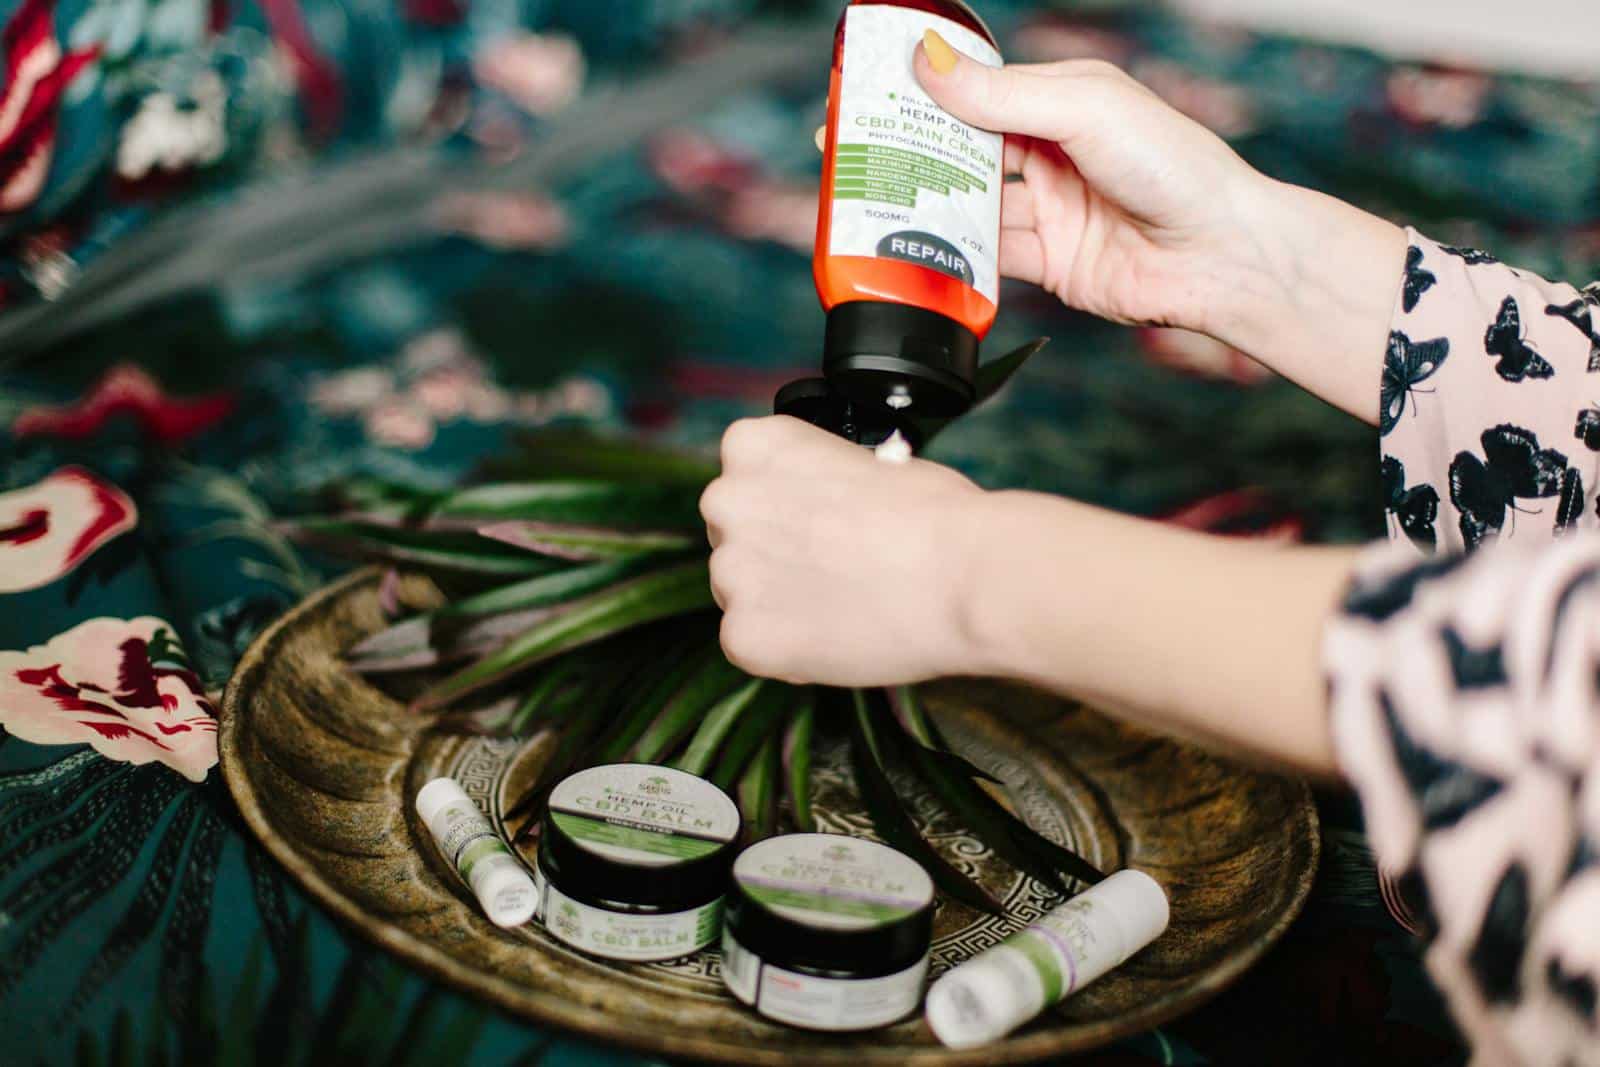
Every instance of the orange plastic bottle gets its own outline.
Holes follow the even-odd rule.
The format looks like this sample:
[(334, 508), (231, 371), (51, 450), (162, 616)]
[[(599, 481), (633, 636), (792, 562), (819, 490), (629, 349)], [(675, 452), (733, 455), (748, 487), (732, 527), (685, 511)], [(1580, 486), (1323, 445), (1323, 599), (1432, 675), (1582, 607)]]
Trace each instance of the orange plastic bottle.
[(813, 269), (819, 296), (827, 315), (823, 370), (830, 385), (858, 407), (884, 406), (907, 414), (956, 415), (972, 406), (979, 343), (994, 322), (997, 306), (1002, 137), (958, 122), (925, 95), (912, 70), (914, 46), (931, 27), (963, 53), (995, 66), (1001, 62), (995, 39), (975, 13), (959, 0), (852, 0), (841, 14), (835, 36)]

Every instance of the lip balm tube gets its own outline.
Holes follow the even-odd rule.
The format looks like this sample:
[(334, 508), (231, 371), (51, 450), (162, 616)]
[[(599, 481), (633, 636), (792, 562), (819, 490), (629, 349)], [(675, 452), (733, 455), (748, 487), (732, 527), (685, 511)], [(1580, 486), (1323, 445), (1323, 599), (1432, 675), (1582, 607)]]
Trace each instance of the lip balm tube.
[(926, 999), (925, 1018), (938, 1040), (955, 1049), (973, 1048), (999, 1040), (1052, 1005), (1111, 970), (1158, 937), (1169, 923), (1167, 896), (1156, 881), (1140, 871), (1120, 870), (1001, 943), (955, 968), (933, 984)]
[(457, 782), (444, 776), (426, 783), (416, 796), (415, 808), (443, 854), (469, 886), (489, 920), (499, 927), (512, 928), (526, 923), (533, 917), (537, 895), (532, 878)]

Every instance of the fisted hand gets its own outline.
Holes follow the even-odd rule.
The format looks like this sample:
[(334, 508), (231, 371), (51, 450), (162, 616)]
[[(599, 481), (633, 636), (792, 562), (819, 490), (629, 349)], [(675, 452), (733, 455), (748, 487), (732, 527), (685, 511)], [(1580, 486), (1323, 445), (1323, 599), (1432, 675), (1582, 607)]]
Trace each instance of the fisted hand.
[(700, 503), (713, 549), (710, 566), (713, 595), (723, 610), (722, 647), (732, 663), (751, 673), (792, 682), (852, 686), (899, 684), (964, 671), (971, 660), (964, 615), (969, 563), (978, 547), (976, 514), (986, 494), (958, 472), (918, 458), (905, 463), (882, 463), (872, 452), (791, 417), (777, 416), (735, 422), (722, 438), (722, 474), (706, 490)]

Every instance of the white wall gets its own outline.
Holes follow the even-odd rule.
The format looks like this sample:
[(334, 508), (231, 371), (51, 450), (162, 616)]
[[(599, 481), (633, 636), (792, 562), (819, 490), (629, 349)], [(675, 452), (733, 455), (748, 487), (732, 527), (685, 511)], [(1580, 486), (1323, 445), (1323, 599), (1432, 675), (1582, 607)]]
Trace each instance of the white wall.
[(1600, 0), (1169, 0), (1172, 6), (1195, 14), (1269, 30), (1279, 30), (1372, 47), (1401, 57), (1460, 61), (1495, 68), (1600, 80)]

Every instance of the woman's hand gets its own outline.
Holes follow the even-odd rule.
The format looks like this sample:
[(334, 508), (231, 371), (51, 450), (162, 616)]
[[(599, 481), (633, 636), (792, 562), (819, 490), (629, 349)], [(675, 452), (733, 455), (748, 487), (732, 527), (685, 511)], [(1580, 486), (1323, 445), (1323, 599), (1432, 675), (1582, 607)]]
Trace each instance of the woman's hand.
[(954, 471), (920, 459), (895, 464), (798, 420), (781, 416), (738, 421), (723, 438), (723, 474), (709, 486), (700, 502), (714, 550), (710, 563), (713, 593), (723, 609), (722, 646), (731, 662), (751, 673), (792, 682), (851, 686), (892, 685), (944, 675), (1007, 677), (1076, 696), (1158, 728), (1307, 769), (1332, 769), (1318, 658), (1320, 629), (1348, 579), (1350, 550), (1289, 549), (1195, 533), (1034, 493), (985, 492)]
[(1004, 274), (1045, 287), (1071, 307), (1122, 323), (1149, 323), (1205, 330), (1220, 286), (1251, 252), (1246, 223), (1267, 182), (1213, 133), (1176, 111), (1116, 66), (1090, 59), (992, 69), (958, 53), (930, 29), (915, 56), (916, 75), (933, 100), (965, 123), (1008, 134), (1004, 170), (1023, 179), (1005, 185), (999, 263)]
[(723, 474), (705, 491), (701, 504), (713, 550), (710, 566), (713, 594), (724, 611), (721, 642), (731, 662), (752, 673), (799, 682), (849, 686), (895, 684), (973, 669), (962, 616), (971, 547), (965, 516), (986, 495), (958, 472), (926, 461), (883, 463), (872, 452), (787, 416), (738, 421), (726, 432), (722, 447)]
[(1326, 196), (1270, 180), (1247, 165), (1219, 137), (1173, 109), (1117, 67), (1094, 59), (990, 68), (957, 52), (930, 30), (914, 56), (916, 76), (933, 100), (963, 122), (1007, 135), (1005, 170), (1023, 180), (1008, 182), (1003, 192), (1000, 267), (1007, 275), (1041, 285), (1075, 308), (1123, 323), (1159, 324), (1202, 332), (1228, 343), (1355, 415), (1376, 421), (1380, 367), (1405, 255), (1405, 236), (1398, 227)]

